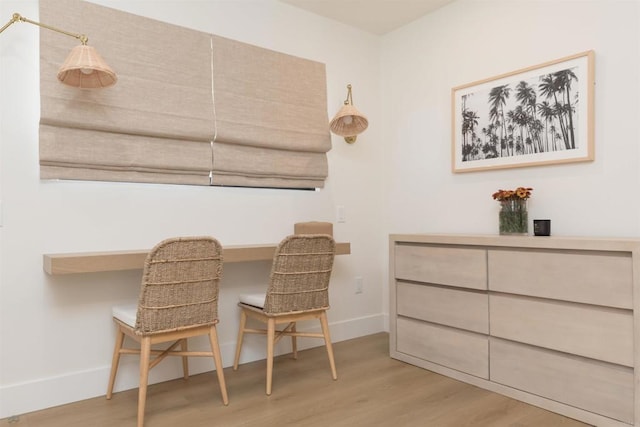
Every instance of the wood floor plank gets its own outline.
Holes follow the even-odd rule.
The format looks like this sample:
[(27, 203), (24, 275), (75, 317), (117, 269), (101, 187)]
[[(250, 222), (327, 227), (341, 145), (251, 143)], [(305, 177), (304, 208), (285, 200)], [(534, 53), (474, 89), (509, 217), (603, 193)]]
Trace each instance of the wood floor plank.
[[(180, 379), (150, 386), (148, 390), (145, 425), (149, 427), (197, 427), (204, 426), (245, 427), (257, 426), (354, 427), (432, 427), (533, 427), (548, 426), (579, 427), (585, 424), (390, 358), (387, 333), (382, 333), (334, 344), (338, 381), (332, 381), (325, 348), (320, 347), (299, 352), (298, 361), (286, 355), (276, 358), (274, 364), (273, 395), (264, 395), (265, 361), (241, 365), (238, 371), (224, 369), (230, 402), (229, 407), (222, 406), (215, 372), (193, 376), (187, 381)], [(0, 427), (123, 427), (136, 426), (137, 389), (114, 393), (111, 401), (101, 397), (0, 420)]]

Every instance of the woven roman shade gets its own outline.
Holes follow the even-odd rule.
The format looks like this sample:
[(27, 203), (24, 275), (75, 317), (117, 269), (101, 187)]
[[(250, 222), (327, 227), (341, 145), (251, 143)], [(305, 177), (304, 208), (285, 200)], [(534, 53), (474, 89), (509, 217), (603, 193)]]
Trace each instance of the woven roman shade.
[(332, 148), (328, 125), (325, 68), (324, 64), (273, 51), (213, 35), (213, 66), (215, 118), (213, 185), (235, 185), (265, 187), (321, 188), (328, 173), (326, 153)]
[(331, 147), (327, 113), (325, 68), (323, 64), (77, 0), (40, 1), (40, 21), (88, 35), (90, 45), (96, 46), (118, 75), (118, 83), (113, 87), (93, 91), (67, 87), (56, 80), (57, 68), (76, 41), (52, 31), (41, 31), (41, 96), (40, 151), (41, 178), (287, 188), (322, 188), (328, 173), (326, 153)]
[(60, 84), (56, 79), (57, 68), (76, 40), (50, 31), (41, 31), (41, 93), (40, 150), (41, 178), (171, 183), (208, 185), (212, 158), (210, 145), (213, 135), (210, 64), (210, 35), (77, 0), (40, 1), (40, 19), (52, 25), (88, 34), (90, 44), (99, 45), (99, 49), (119, 75), (119, 82), (111, 88), (91, 91), (72, 88)]

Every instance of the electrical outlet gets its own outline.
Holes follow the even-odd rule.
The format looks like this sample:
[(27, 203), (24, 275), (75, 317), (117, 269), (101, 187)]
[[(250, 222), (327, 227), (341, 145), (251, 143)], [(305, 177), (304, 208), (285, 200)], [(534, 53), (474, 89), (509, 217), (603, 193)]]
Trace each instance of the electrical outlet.
[(361, 276), (357, 276), (355, 279), (355, 293), (358, 294), (362, 294), (363, 292), (363, 279)]

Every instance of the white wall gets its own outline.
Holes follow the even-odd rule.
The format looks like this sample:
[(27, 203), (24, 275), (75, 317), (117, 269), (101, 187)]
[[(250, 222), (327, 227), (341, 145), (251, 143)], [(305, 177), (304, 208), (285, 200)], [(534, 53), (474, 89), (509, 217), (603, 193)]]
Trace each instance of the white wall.
[[(317, 192), (89, 182), (40, 182), (38, 163), (39, 82), (38, 27), (22, 23), (15, 24), (0, 35), (0, 198), (2, 202), (0, 237), (0, 418), (105, 394), (114, 334), (110, 311), (112, 305), (137, 298), (141, 271), (88, 274), (50, 277), (42, 271), (43, 253), (75, 252), (149, 248), (163, 238), (176, 235), (214, 234), (224, 245), (276, 242), (293, 231), (295, 221), (322, 220), (335, 222), (336, 205), (345, 205), (347, 222), (333, 225), (336, 240), (352, 242), (352, 255), (337, 257), (332, 281), (330, 321), (335, 342), (384, 330), (382, 293), (386, 260), (384, 220), (381, 167), (383, 160), (380, 111), (379, 38), (272, 0), (194, 1), (101, 0), (96, 3), (326, 63), (330, 116), (338, 110), (346, 95), (346, 83), (352, 83), (358, 107), (370, 117), (371, 128), (352, 146), (335, 136), (329, 158), (330, 177), (324, 190)], [(237, 330), (237, 293), (259, 288), (268, 276), (269, 262), (226, 265), (221, 291), (219, 332), (225, 366), (231, 365)], [(0, 21), (8, 20), (14, 11), (38, 21), (38, 1), (0, 1)], [(134, 357), (124, 364), (117, 383), (118, 390), (137, 386), (137, 361)], [(263, 358), (265, 345), (257, 336), (243, 351), (245, 361)], [(166, 361), (152, 372), (152, 382), (177, 376), (177, 365)], [(365, 293), (355, 295), (355, 276), (364, 277)], [(194, 360), (195, 370), (212, 370), (212, 362)]]
[[(181, 187), (128, 184), (40, 182), (37, 168), (38, 76), (37, 30), (20, 24), (0, 35), (0, 155), (3, 226), (0, 230), (0, 417), (104, 393), (113, 336), (109, 307), (136, 295), (139, 271), (48, 278), (42, 271), (41, 253), (149, 247), (166, 235), (207, 233), (218, 236), (223, 244), (274, 242), (291, 230), (293, 222), (313, 219), (334, 221), (336, 205), (346, 205), (347, 223), (334, 225), (337, 239), (352, 242), (352, 255), (336, 258), (330, 316), (334, 337), (338, 340), (381, 330), (387, 307), (387, 234), (400, 232), (497, 233), (497, 203), (490, 198), (494, 190), (524, 185), (534, 187), (530, 216), (551, 218), (553, 235), (640, 236), (639, 203), (635, 194), (639, 181), (638, 126), (639, 119), (640, 7), (637, 0), (495, 0), (459, 0), (385, 37), (375, 37), (271, 0), (187, 1), (93, 0), (104, 5), (327, 63), (329, 115), (338, 109), (345, 95), (345, 84), (353, 83), (355, 104), (370, 117), (370, 129), (351, 147), (334, 136), (327, 189), (314, 193), (267, 190)], [(596, 161), (587, 163), (460, 174), (450, 173), (450, 88), (591, 49), (596, 53)], [(228, 266), (222, 288), (220, 336), (226, 365), (230, 364), (237, 326), (235, 296), (268, 273), (268, 263)], [(37, 1), (0, 1), (0, 16), (8, 19), (15, 10), (37, 19)], [(131, 362), (122, 372), (119, 388), (135, 387), (137, 366)], [(364, 276), (366, 293), (354, 296), (354, 276)], [(156, 380), (176, 375), (173, 367), (157, 367)], [(258, 339), (250, 344), (252, 358), (264, 357)]]
[[(385, 149), (390, 163), (388, 192), (390, 212), (390, 232), (497, 233), (498, 204), (490, 196), (496, 190), (527, 186), (535, 188), (529, 203), (530, 218), (551, 218), (553, 235), (640, 236), (638, 185), (639, 146), (640, 39), (640, 3), (636, 0), (556, 0), (459, 0), (383, 38), (382, 54), (382, 87)], [(591, 49), (595, 50), (595, 162), (455, 174), (451, 173), (451, 88), (563, 57)]]

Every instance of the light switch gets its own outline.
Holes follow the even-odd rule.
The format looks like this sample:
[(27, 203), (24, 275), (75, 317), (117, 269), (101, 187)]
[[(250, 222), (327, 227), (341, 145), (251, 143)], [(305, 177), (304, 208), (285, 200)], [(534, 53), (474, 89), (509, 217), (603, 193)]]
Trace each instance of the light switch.
[(336, 219), (338, 223), (345, 223), (346, 221), (346, 215), (345, 206), (339, 204), (336, 208)]

